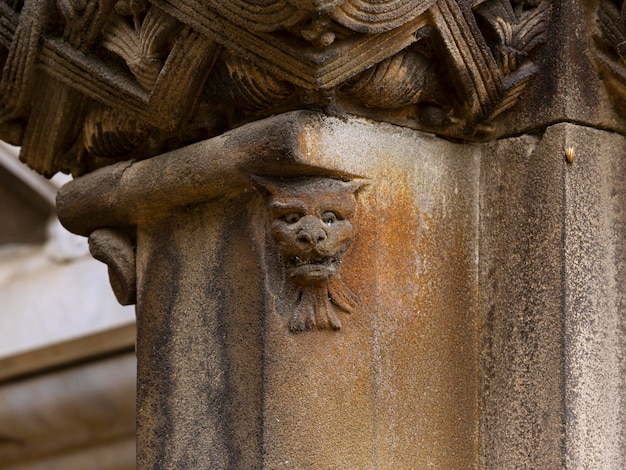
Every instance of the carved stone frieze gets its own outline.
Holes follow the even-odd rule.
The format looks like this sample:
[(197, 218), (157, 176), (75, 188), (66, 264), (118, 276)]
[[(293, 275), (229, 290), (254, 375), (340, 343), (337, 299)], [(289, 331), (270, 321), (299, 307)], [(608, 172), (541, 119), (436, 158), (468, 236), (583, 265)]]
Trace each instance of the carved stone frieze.
[(596, 59), (601, 75), (606, 86), (617, 98), (616, 103), (621, 109), (626, 103), (626, 4), (619, 0), (602, 0), (598, 9), (596, 42), (597, 46)]
[[(161, 10), (156, 7), (145, 5), (146, 11), (134, 11), (124, 2), (120, 1), (116, 5), (118, 11), (122, 11), (124, 15), (109, 24), (104, 32), (102, 46), (123, 59), (141, 86), (147, 90), (152, 90), (157, 80), (166, 58), (171, 51), (171, 37), (182, 27), (179, 23)], [(126, 18), (128, 16), (133, 17), (132, 26)], [(137, 19), (142, 12), (143, 20)]]
[(342, 326), (338, 312), (352, 313), (358, 304), (357, 297), (341, 279), (339, 271), (343, 256), (352, 243), (354, 236), (354, 229), (351, 220), (356, 208), (355, 192), (362, 186), (358, 181), (346, 182), (330, 178), (312, 178), (278, 179), (255, 178), (256, 183), (268, 195), (269, 232), (277, 247), (284, 264), (285, 282), (284, 302), (291, 308), (290, 331), (297, 332), (315, 329), (328, 329), (339, 330)]
[(333, 0), (239, 0), (226, 2), (214, 0), (101, 0), (90, 2), (76, 0), (26, 1), (22, 4), (1, 4), (0, 54), (0, 137), (23, 146), (22, 160), (46, 176), (61, 170), (79, 175), (119, 160), (146, 158), (218, 134), (252, 120), (295, 109), (322, 109), (331, 114), (357, 114), (455, 138), (483, 139), (491, 136), (493, 120), (516, 103), (535, 71), (534, 59), (547, 34), (550, 11), (549, 1), (493, 0)]

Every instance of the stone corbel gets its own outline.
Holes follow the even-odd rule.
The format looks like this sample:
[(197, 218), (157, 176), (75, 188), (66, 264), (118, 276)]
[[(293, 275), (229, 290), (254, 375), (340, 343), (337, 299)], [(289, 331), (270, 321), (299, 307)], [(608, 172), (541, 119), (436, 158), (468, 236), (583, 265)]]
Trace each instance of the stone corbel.
[[(185, 189), (185, 180), (178, 181), (175, 174), (167, 175), (172, 192), (179, 183), (185, 194), (171, 203), (166, 190), (143, 197), (138, 188), (154, 190), (146, 179), (152, 178), (153, 162), (123, 163), (98, 172), (99, 177), (87, 177), (67, 187), (70, 194), (59, 198), (60, 215), (70, 229), (89, 237), (91, 255), (108, 266), (111, 285), (118, 301), (123, 305), (135, 304), (137, 300), (137, 280), (135, 252), (135, 233), (144, 220), (161, 217), (191, 203), (202, 203), (203, 199), (238, 198), (256, 189), (267, 205), (267, 237), (275, 242), (267, 244), (267, 252), (262, 255), (264, 259), (278, 255), (284, 263), (269, 263), (262, 270), (269, 279), (267, 286), (281, 297), (289, 330), (297, 332), (315, 329), (341, 330), (340, 313), (353, 313), (359, 303), (357, 295), (342, 281), (339, 271), (343, 256), (353, 242), (354, 232), (352, 221), (356, 208), (356, 193), (367, 181), (340, 168), (312, 169), (305, 160), (310, 154), (291, 139), (305, 135), (285, 134), (279, 130), (294, 124), (282, 118), (270, 123), (267, 139), (272, 143), (265, 155), (255, 149), (256, 156), (268, 162), (256, 161), (246, 148), (239, 148), (239, 161), (229, 162), (220, 172), (218, 161), (213, 162), (215, 171), (207, 175), (201, 190), (197, 184)], [(251, 142), (257, 138), (256, 133), (268, 123), (262, 123), (213, 141), (213, 155), (216, 160), (239, 145), (241, 138)], [(88, 213), (75, 215), (65, 208), (64, 201), (87, 197), (92, 197), (86, 206), (96, 205), (97, 220), (92, 220)], [(314, 113), (294, 114), (289, 118), (305, 128)], [(86, 188), (82, 181), (91, 187), (98, 179), (103, 182), (95, 185), (108, 192), (107, 196)], [(123, 190), (118, 202), (109, 201), (116, 190), (111, 191), (111, 184)], [(201, 158), (194, 162), (196, 178), (201, 174), (200, 166), (209, 163)], [(264, 226), (263, 210), (254, 218), (259, 226)], [(121, 203), (122, 197), (132, 204)]]

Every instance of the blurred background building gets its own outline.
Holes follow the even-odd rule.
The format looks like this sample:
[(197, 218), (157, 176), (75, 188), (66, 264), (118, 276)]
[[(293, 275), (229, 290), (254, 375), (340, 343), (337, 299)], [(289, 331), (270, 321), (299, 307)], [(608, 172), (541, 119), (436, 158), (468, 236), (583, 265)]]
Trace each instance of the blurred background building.
[(135, 367), (134, 344), (135, 336), (134, 307), (120, 307), (109, 286), (106, 267), (89, 256), (86, 239), (72, 235), (62, 228), (55, 216), (54, 204), (56, 189), (70, 178), (61, 174), (48, 181), (18, 161), (16, 148), (0, 142), (0, 469), (124, 470), (135, 468)]

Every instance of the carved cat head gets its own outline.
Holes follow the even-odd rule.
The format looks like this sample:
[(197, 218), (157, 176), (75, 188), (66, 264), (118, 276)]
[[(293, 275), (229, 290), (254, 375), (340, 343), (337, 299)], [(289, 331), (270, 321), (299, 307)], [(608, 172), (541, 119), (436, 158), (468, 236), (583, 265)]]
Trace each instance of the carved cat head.
[(356, 181), (347, 182), (330, 178), (309, 177), (293, 179), (275, 179), (255, 178), (256, 182), (268, 196), (269, 231), (283, 260), (288, 282), (296, 288), (291, 290), (293, 297), (287, 300), (292, 307), (290, 326), (292, 333), (315, 329), (327, 329), (338, 330), (342, 327), (338, 312), (352, 313), (358, 304), (358, 299), (347, 285), (343, 283), (338, 273), (342, 257), (353, 241), (354, 229), (351, 220), (356, 208), (355, 193), (363, 183)]
[(328, 178), (306, 178), (278, 180), (257, 179), (257, 183), (265, 189), (270, 196), (269, 201), (270, 232), (277, 245), (285, 264), (287, 275), (296, 283), (316, 283), (327, 281), (337, 273), (343, 255), (353, 241), (354, 229), (350, 220), (354, 213), (356, 205), (355, 193), (361, 184)]

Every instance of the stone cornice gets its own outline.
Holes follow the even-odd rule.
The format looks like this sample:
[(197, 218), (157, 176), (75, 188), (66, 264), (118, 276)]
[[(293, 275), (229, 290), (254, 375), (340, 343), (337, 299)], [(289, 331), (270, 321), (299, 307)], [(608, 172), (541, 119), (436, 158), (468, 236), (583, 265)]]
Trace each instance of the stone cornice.
[(46, 176), (61, 170), (79, 175), (120, 160), (145, 158), (213, 136), (252, 120), (295, 109), (321, 109), (330, 114), (357, 114), (455, 138), (482, 139), (498, 136), (492, 123), (513, 106), (537, 70), (533, 58), (546, 38), (551, 7), (547, 1), (461, 0), (327, 1), (323, 2), (239, 0), (232, 2), (185, 0), (100, 0), (87, 4), (70, 0), (28, 0), (13, 7), (1, 5), (0, 43), (7, 49), (0, 82), (1, 114), (0, 137), (23, 146), (22, 160)]

